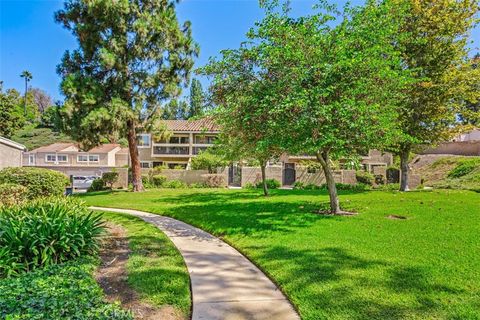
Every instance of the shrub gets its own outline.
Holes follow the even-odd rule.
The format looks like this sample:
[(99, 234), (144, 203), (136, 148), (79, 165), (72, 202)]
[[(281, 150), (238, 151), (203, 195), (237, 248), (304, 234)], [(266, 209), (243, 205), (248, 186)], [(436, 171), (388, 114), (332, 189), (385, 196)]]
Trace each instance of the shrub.
[(218, 188), (224, 186), (224, 178), (222, 175), (218, 174), (207, 174), (202, 176), (203, 177), (206, 179), (205, 183), (208, 187), (213, 188)]
[(208, 170), (209, 173), (214, 173), (216, 169), (220, 167), (225, 167), (229, 163), (220, 156), (213, 153), (209, 150), (199, 153), (196, 157), (192, 158), (191, 165), (193, 170)]
[(145, 188), (150, 188), (154, 187), (152, 181), (152, 177), (148, 174), (142, 174), (142, 183)]
[(53, 170), (31, 167), (22, 167), (18, 168), (7, 168), (0, 171), (0, 184), (11, 183), (21, 185), (27, 188), (26, 197), (29, 199), (34, 199), (39, 197), (54, 196), (58, 196), (63, 195), (65, 188), (70, 183), (68, 178), (63, 174)]
[(448, 173), (448, 177), (451, 178), (459, 178), (464, 176), (474, 171), (477, 167), (477, 166), (480, 167), (480, 163), (478, 163), (473, 158), (472, 160), (468, 160), (460, 162), (455, 168)]
[(110, 304), (103, 300), (103, 292), (91, 275), (96, 267), (94, 259), (85, 259), (81, 258), (63, 264), (50, 266), (43, 269), (23, 274), (15, 278), (3, 279), (0, 283), (0, 319), (31, 320), (49, 319), (54, 320), (66, 319), (119, 320), (131, 320), (132, 316), (129, 312), (122, 310), (118, 304)]
[(0, 277), (7, 277), (42, 267), (67, 261), (83, 255), (95, 254), (98, 249), (98, 238), (105, 229), (99, 215), (91, 212), (84, 205), (72, 198), (47, 199), (31, 201), (24, 205), (11, 207), (5, 207), (0, 210), (0, 260)]
[(312, 183), (308, 184), (307, 183), (304, 187), (304, 190), (317, 190), (322, 189), (322, 186), (319, 186)]
[(167, 177), (163, 175), (153, 175), (151, 179), (152, 184), (156, 187), (160, 187), (167, 181)]
[(98, 178), (94, 180), (93, 180), (91, 185), (87, 190), (87, 192), (92, 192), (105, 190), (105, 182), (103, 178)]
[(246, 183), (244, 187), (246, 189), (256, 189), (256, 185), (255, 185), (252, 183)]
[[(267, 188), (270, 189), (278, 189), (281, 185), (279, 181), (274, 179), (266, 179)], [(259, 181), (256, 185), (257, 188), (263, 188), (263, 182), (261, 181)]]
[(358, 183), (360, 183), (368, 185), (373, 186), (373, 185), (375, 181), (375, 176), (372, 174), (368, 172), (364, 171), (356, 171), (356, 179)]
[(191, 188), (209, 188), (209, 187), (206, 183), (202, 182), (204, 183), (193, 183), (188, 186)]
[(0, 206), (9, 206), (18, 204), (22, 203), (25, 199), (27, 194), (27, 189), (25, 186), (14, 184), (8, 183), (6, 184), (0, 184)]
[(114, 184), (118, 181), (119, 176), (118, 172), (113, 171), (111, 172), (107, 172), (103, 173), (102, 178), (104, 182), (104, 184), (109, 186), (110, 189), (112, 189)]
[(375, 189), (381, 190), (388, 191), (396, 191), (400, 189), (400, 184), (398, 183), (389, 183), (391, 184), (387, 184), (379, 186)]
[(293, 189), (303, 190), (305, 186), (306, 185), (302, 182), (298, 181), (296, 181), (293, 186)]
[(171, 181), (166, 181), (163, 185), (164, 188), (179, 189), (183, 188), (187, 188), (187, 184), (185, 182), (178, 180), (169, 180)]

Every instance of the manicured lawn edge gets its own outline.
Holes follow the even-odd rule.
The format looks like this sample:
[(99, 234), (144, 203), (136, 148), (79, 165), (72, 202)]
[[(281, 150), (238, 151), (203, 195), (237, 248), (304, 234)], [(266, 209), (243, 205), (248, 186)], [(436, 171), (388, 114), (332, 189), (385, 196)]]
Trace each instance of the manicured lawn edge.
[(140, 296), (142, 300), (157, 307), (171, 306), (186, 319), (190, 319), (192, 304), (190, 278), (183, 258), (169, 238), (161, 230), (139, 218), (125, 214), (99, 211), (105, 220), (119, 225), (126, 229), (131, 252), (127, 265), (128, 283)]

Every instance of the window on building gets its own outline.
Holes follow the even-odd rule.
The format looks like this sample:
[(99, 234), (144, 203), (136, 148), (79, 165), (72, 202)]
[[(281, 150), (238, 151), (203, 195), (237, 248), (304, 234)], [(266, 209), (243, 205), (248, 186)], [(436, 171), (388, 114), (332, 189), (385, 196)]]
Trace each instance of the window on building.
[(67, 155), (57, 155), (57, 162), (67, 162)]
[(99, 162), (99, 155), (89, 155), (89, 162)]
[(46, 160), (44, 161), (49, 162), (56, 162), (56, 155), (54, 154), (47, 154), (46, 156)]
[(150, 162), (140, 162), (141, 169), (142, 168), (143, 168), (147, 169), (152, 167), (152, 163)]
[(77, 158), (77, 162), (88, 162), (88, 155), (78, 155)]
[(150, 147), (151, 143), (151, 138), (150, 134), (140, 134), (138, 135), (137, 136), (137, 146), (140, 148), (146, 148)]

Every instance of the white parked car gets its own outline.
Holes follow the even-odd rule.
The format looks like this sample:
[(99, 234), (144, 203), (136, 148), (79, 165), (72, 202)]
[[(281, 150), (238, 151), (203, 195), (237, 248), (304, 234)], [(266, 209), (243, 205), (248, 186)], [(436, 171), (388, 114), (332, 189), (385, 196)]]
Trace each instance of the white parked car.
[(94, 176), (74, 176), (73, 179), (73, 185), (74, 189), (88, 189), (91, 185), (93, 181), (100, 177)]

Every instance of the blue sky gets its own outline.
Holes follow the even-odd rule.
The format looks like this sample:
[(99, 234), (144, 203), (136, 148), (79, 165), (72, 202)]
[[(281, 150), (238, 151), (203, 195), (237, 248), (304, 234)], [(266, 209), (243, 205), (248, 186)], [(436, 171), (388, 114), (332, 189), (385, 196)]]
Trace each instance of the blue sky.
[[(53, 0), (0, 0), (0, 78), (4, 83), (4, 88), (15, 88), (23, 92), (23, 82), (19, 75), (24, 69), (32, 72), (33, 76), (32, 86), (41, 88), (49, 93), (55, 99), (62, 99), (59, 89), (60, 78), (56, 74), (56, 67), (66, 49), (73, 49), (77, 46), (74, 37), (60, 26), (54, 23), (53, 16), (55, 11), (62, 8), (64, 2)], [(262, 13), (258, 6), (258, 0), (183, 0), (178, 7), (178, 14), (181, 21), (190, 20), (192, 24), (194, 38), (200, 44), (201, 52), (196, 62), (196, 67), (204, 65), (210, 56), (216, 56), (222, 49), (231, 48), (237, 48), (245, 38), (245, 34), (252, 25), (262, 17)], [(302, 15), (311, 12), (311, 8), (315, 1), (311, 0), (292, 0), (293, 14)], [(476, 28), (472, 36), (475, 42), (472, 47), (476, 48), (480, 47), (480, 28)], [(337, 5), (342, 6), (347, 0), (336, 0)], [(352, 4), (360, 4), (364, 0), (351, 0)]]

